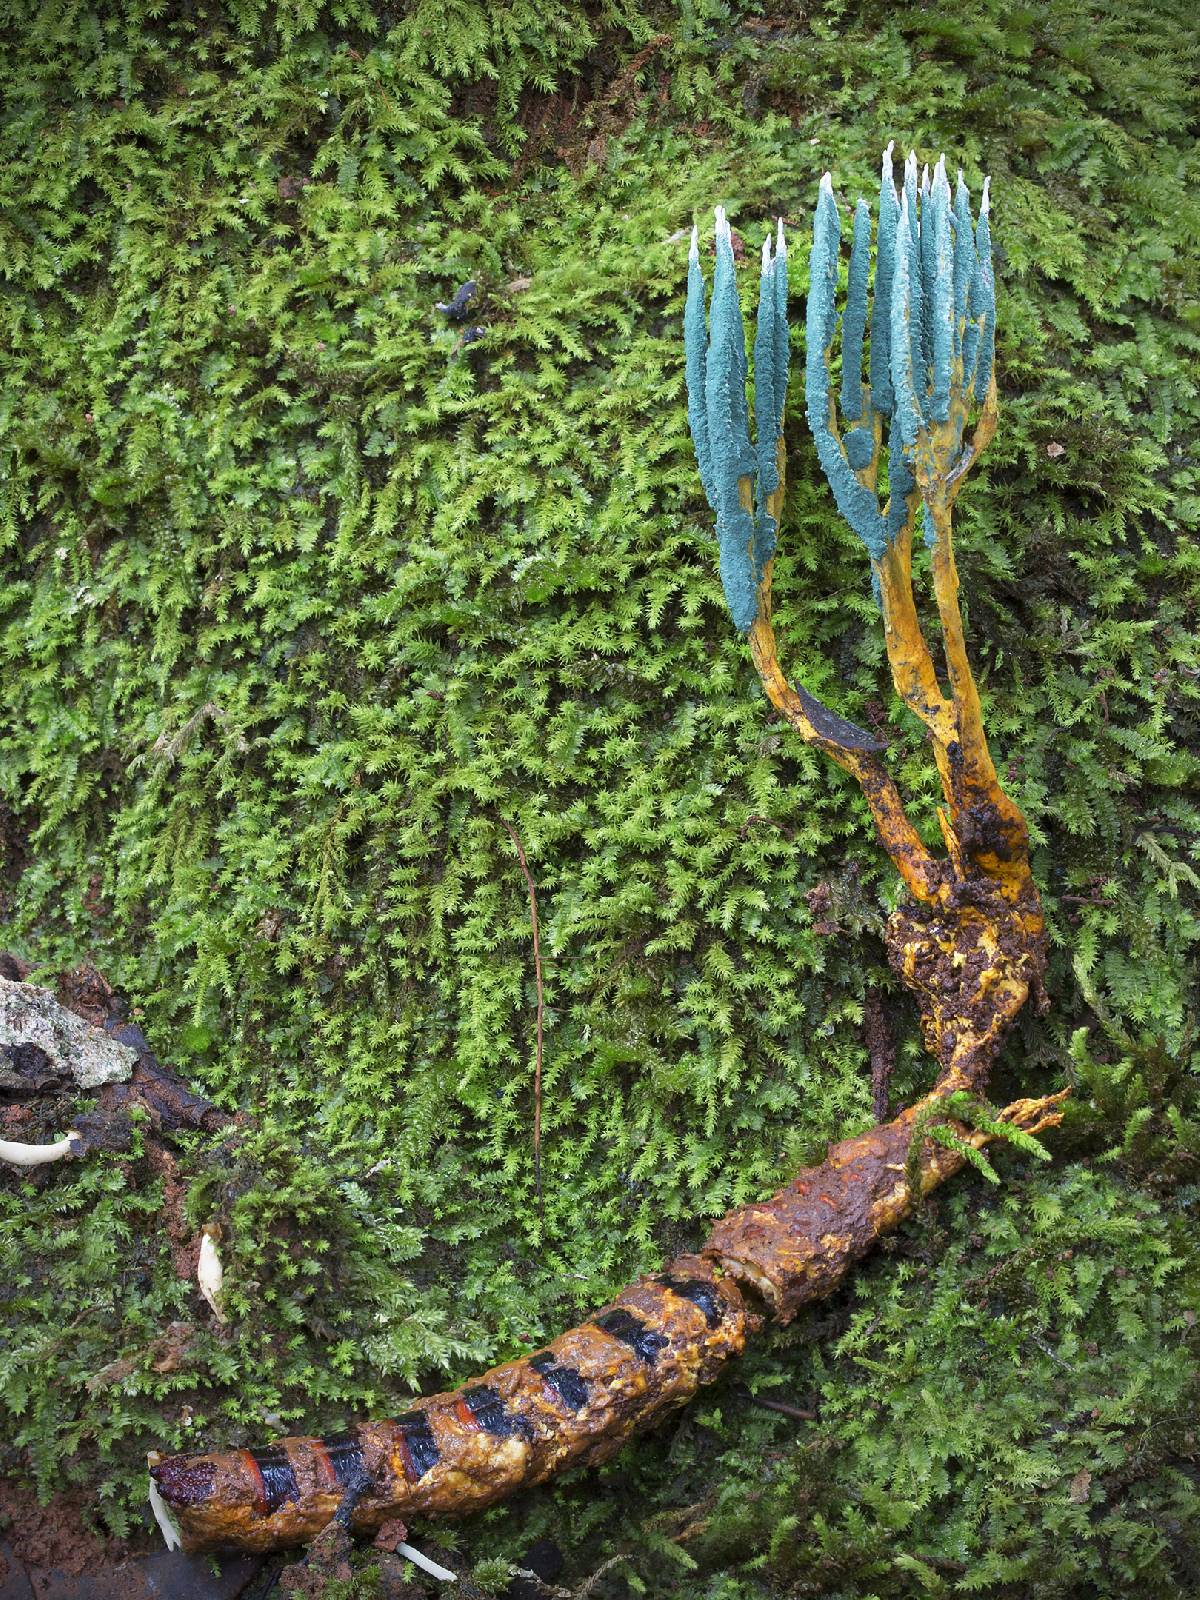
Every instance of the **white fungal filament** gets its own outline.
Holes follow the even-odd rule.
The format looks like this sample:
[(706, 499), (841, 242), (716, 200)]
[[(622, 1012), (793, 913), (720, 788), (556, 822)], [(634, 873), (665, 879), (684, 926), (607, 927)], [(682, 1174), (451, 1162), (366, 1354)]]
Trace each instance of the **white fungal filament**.
[(14, 1165), (29, 1167), (55, 1162), (78, 1152), (79, 1135), (72, 1133), (50, 1144), (33, 1144), (0, 1140), (0, 1159)]
[(395, 1552), (404, 1556), (430, 1575), (444, 1582), (457, 1582), (457, 1574), (441, 1566), (408, 1544), (401, 1542), (396, 1545)]
[(203, 1232), (197, 1269), (197, 1279), (201, 1292), (218, 1320), (223, 1323), (225, 1319), (218, 1302), (223, 1284), (223, 1268), (212, 1231), (207, 1226)]
[[(159, 1492), (152, 1476), (149, 1481), (149, 1503), (169, 1551), (183, 1547), (180, 1534), (169, 1509)], [(159, 1458), (158, 1452), (151, 1452), (147, 1459), (149, 1464), (154, 1465)]]

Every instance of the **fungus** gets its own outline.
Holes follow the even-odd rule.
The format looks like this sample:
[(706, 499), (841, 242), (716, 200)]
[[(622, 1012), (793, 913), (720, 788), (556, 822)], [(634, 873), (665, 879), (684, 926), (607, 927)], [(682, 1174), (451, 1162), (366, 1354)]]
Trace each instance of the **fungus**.
[[(937, 1075), (926, 1095), (896, 1117), (840, 1142), (771, 1198), (744, 1206), (718, 1222), (701, 1250), (626, 1288), (613, 1302), (536, 1354), (511, 1360), (450, 1393), (420, 1396), (403, 1416), (358, 1424), (338, 1438), (287, 1437), (264, 1449), (173, 1457), (153, 1469), (190, 1552), (226, 1546), (265, 1551), (314, 1537), (334, 1516), (348, 1458), (368, 1465), (373, 1493), (346, 1514), (363, 1534), (410, 1512), (464, 1516), (569, 1467), (608, 1460), (630, 1435), (688, 1399), (740, 1351), (765, 1312), (781, 1323), (830, 1293), (871, 1246), (994, 1138), (1037, 1150), (1033, 1136), (1059, 1122), (1066, 1090), (996, 1110), (981, 1097), (1003, 1038), (1045, 970), (1045, 930), (1022, 813), (997, 782), (965, 646), (952, 544), (952, 507), (967, 473), (995, 433), (994, 300), (987, 193), (974, 231), (964, 184), (952, 202), (943, 158), (920, 175), (912, 153), (897, 194), (890, 148), (884, 153), (876, 272), (871, 284), (869, 209), (856, 206), (842, 337), (841, 402), (831, 380), (842, 230), (830, 174), (820, 180), (811, 259), (805, 397), (818, 453), (837, 504), (867, 550), (897, 694), (928, 727), (946, 804), (938, 814), (947, 851), (937, 856), (912, 826), (876, 740), (787, 679), (779, 662), (771, 612), (772, 570), (784, 499), (783, 424), (787, 384), (786, 257), (781, 228), (762, 250), (755, 349), (755, 444), (748, 428), (746, 343), (728, 220), (716, 210), (714, 279), (707, 315), (697, 233), (691, 235), (684, 329), (689, 421), (704, 492), (715, 514), (725, 597), (771, 702), (796, 732), (858, 780), (884, 846), (910, 893), (886, 924), (887, 957), (900, 982), (915, 994)], [(911, 558), (918, 517), (931, 544), (931, 578), (946, 658), (948, 687), (943, 694), (914, 602)], [(445, 1582), (453, 1576), (402, 1543), (397, 1550)], [(265, 1493), (263, 1465), (269, 1460), (288, 1493)]]
[(197, 1279), (200, 1290), (219, 1322), (224, 1323), (226, 1319), (219, 1305), (224, 1276), (223, 1267), (217, 1247), (219, 1232), (217, 1225), (210, 1223), (203, 1227), (197, 1270)]
[[(149, 1503), (169, 1552), (182, 1547), (182, 1541), (178, 1527), (167, 1505), (159, 1491), (152, 1474), (149, 1479)], [(147, 1455), (147, 1465), (153, 1468), (162, 1458), (159, 1451), (150, 1451)]]
[(30, 1167), (51, 1163), (82, 1152), (82, 1141), (77, 1133), (71, 1132), (51, 1144), (37, 1144), (0, 1140), (0, 1159), (15, 1166)]

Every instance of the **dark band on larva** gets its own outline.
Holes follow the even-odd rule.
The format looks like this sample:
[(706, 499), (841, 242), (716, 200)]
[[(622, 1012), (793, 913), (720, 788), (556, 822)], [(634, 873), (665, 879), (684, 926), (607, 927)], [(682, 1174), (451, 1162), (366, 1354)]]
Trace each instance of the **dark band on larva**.
[(411, 1477), (415, 1481), (436, 1465), (440, 1458), (440, 1450), (433, 1436), (427, 1414), (422, 1411), (414, 1411), (393, 1419), (393, 1425), (401, 1434), (402, 1451), (405, 1460), (406, 1468), (411, 1467)]
[(260, 1495), (262, 1506), (267, 1514), (274, 1514), (285, 1502), (300, 1503), (300, 1491), (295, 1471), (286, 1452), (278, 1446), (271, 1446), (247, 1452), (257, 1473), (261, 1486)]
[(677, 1278), (663, 1273), (657, 1281), (678, 1295), (694, 1303), (704, 1314), (708, 1328), (714, 1330), (721, 1325), (725, 1314), (725, 1305), (711, 1280)]
[(330, 1436), (320, 1442), (338, 1486), (344, 1489), (358, 1480), (365, 1471), (364, 1454), (357, 1431), (350, 1431)]
[(577, 1411), (588, 1403), (588, 1385), (576, 1368), (563, 1365), (558, 1365), (550, 1351), (530, 1358), (529, 1364), (555, 1392), (568, 1408)]
[(646, 1328), (641, 1319), (621, 1307), (594, 1318), (594, 1325), (632, 1348), (638, 1357), (649, 1364), (656, 1362), (658, 1353), (668, 1345), (669, 1341), (667, 1337)]
[(507, 1438), (516, 1435), (528, 1439), (533, 1432), (527, 1419), (507, 1410), (498, 1392), (490, 1386), (480, 1385), (464, 1391), (458, 1404), (460, 1418), (475, 1424), (494, 1437)]

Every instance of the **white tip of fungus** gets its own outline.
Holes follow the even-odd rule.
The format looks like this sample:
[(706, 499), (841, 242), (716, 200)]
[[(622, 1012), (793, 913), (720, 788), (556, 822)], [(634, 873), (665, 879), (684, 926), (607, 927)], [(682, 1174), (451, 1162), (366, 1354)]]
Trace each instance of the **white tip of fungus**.
[(921, 177), (920, 187), (923, 194), (928, 193), (930, 184), (930, 170), (927, 162), (923, 167)]
[(444, 1582), (457, 1582), (457, 1574), (441, 1566), (407, 1543), (401, 1542), (395, 1546), (395, 1553), (402, 1555), (430, 1575)]
[(786, 259), (787, 254), (784, 227), (784, 221), (781, 215), (777, 220), (776, 247), (776, 255), (777, 259)]
[(55, 1162), (80, 1152), (81, 1142), (78, 1134), (70, 1133), (53, 1143), (37, 1144), (0, 1140), (0, 1160), (19, 1166), (30, 1167)]
[(981, 200), (981, 214), (988, 214), (990, 207), (990, 176), (984, 177)]
[(698, 234), (698, 225), (693, 225), (690, 238), (689, 257), (689, 262), (699, 262)]
[(159, 1492), (152, 1476), (149, 1481), (149, 1503), (169, 1552), (182, 1547), (182, 1542), (179, 1530), (168, 1507)]
[(211, 1225), (206, 1225), (202, 1237), (197, 1270), (197, 1279), (200, 1290), (219, 1322), (224, 1322), (225, 1318), (218, 1302), (223, 1286), (223, 1269)]
[(830, 171), (826, 171), (823, 175), (820, 181), (819, 190), (821, 194), (827, 194), (831, 200), (833, 197), (832, 175)]
[(769, 273), (771, 266), (771, 234), (768, 232), (763, 242), (761, 254), (761, 270), (763, 277)]
[(895, 145), (895, 141), (891, 140), (883, 152), (882, 161), (882, 169), (885, 176), (890, 176), (893, 163), (893, 153)]

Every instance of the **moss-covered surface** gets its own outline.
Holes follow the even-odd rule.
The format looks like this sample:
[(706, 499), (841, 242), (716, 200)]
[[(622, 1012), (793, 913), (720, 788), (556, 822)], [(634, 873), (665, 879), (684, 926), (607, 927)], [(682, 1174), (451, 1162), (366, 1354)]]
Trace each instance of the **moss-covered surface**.
[[(928, 1080), (911, 1009), (888, 977), (879, 930), (897, 892), (852, 785), (774, 726), (722, 604), (709, 521), (686, 432), (681, 327), (688, 228), (717, 199), (752, 246), (777, 211), (806, 236), (821, 169), (870, 194), (886, 140), (993, 175), (1002, 430), (959, 506), (965, 602), (994, 745), (1032, 826), (1053, 939), (1050, 1016), (1025, 1020), (995, 1094), (1077, 1087), (1050, 1167), (1002, 1154), (1000, 1187), (960, 1179), (834, 1300), (774, 1340), (676, 1425), (607, 1468), (453, 1530), (418, 1530), (464, 1569), (554, 1536), (575, 1584), (612, 1557), (594, 1595), (1179, 1595), (1200, 1585), (1195, 1308), (1200, 1304), (1194, 979), (1198, 913), (1197, 189), (1195, 24), (1185, 0), (822, 6), (492, 4), (6, 3), (0, 167), (3, 297), (0, 810), (7, 943), (51, 971), (89, 956), (134, 999), (156, 1050), (261, 1129), (229, 1166), (190, 1152), (192, 1220), (228, 1223), (231, 1329), (215, 1330), (156, 1227), (162, 1183), (136, 1158), (0, 1180), (0, 1472), (79, 1487), (118, 1535), (140, 1529), (143, 1451), (333, 1425), (530, 1345), (871, 1114), (863, 996), (882, 986), (899, 1030), (898, 1100)], [(890, 762), (933, 839), (935, 793), (918, 726), (893, 701), (863, 559), (823, 485), (794, 384), (789, 407), (789, 488), (776, 588), (787, 665), (828, 702), (891, 739)], [(543, 1226), (538, 1224), (531, 1145), (534, 992), (526, 888), (504, 821), (518, 829), (540, 892), (546, 991)], [(152, 1340), (177, 1318), (202, 1326), (182, 1368), (155, 1374)], [(468, 277), (482, 285), (473, 344), (433, 308)], [(745, 1387), (819, 1412), (809, 1423), (752, 1405)], [(800, 325), (807, 250), (793, 252), (793, 326)]]

